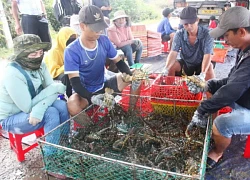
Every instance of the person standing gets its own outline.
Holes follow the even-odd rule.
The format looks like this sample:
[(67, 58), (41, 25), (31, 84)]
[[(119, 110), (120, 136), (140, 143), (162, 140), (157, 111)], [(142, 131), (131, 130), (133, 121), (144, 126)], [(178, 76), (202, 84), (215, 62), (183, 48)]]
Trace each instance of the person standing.
[(108, 0), (92, 0), (92, 5), (94, 5), (100, 8), (101, 9), (104, 16), (109, 18), (109, 15), (112, 9), (112, 7), (110, 5), (110, 1)]
[[(34, 34), (39, 36), (42, 42), (51, 42), (51, 38), (50, 36), (48, 22), (45, 8), (44, 4), (42, 0), (12, 0), (12, 14), (15, 21), (15, 28), (17, 35), (21, 35), (22, 33), (27, 34)], [(21, 22), (19, 21), (18, 12), (20, 12)]]
[(53, 4), (53, 8), (54, 14), (58, 22), (59, 22), (63, 25), (61, 26), (70, 26), (71, 16), (74, 15), (78, 15), (78, 14), (80, 10), (83, 5), (82, 1), (80, 0), (54, 0)]

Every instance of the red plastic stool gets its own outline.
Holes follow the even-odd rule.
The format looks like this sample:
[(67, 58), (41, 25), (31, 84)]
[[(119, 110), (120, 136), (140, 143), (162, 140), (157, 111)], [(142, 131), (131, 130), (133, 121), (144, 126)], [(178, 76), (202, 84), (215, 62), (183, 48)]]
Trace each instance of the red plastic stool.
[(166, 42), (162, 42), (163, 46), (162, 51), (163, 53), (167, 53), (168, 51), (168, 41)]
[(247, 138), (245, 147), (244, 154), (243, 153), (244, 158), (250, 158), (250, 135), (248, 135), (248, 138)]
[(37, 144), (39, 143), (35, 143), (31, 145), (25, 149), (22, 148), (22, 138), (32, 134), (35, 133), (36, 137), (42, 137), (40, 136), (44, 135), (44, 129), (43, 127), (39, 129), (29, 133), (23, 134), (16, 134), (8, 133), (9, 135), (10, 144), (10, 148), (14, 150), (17, 155), (17, 160), (21, 162), (25, 160), (25, 153), (29, 152), (29, 151), (39, 145)]

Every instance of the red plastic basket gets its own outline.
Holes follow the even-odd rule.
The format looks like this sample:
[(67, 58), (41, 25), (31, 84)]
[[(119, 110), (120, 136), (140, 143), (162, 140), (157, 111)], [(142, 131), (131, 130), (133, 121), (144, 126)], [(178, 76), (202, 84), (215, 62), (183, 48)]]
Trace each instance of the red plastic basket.
[[(101, 118), (105, 118), (105, 117), (108, 113), (108, 109), (106, 108), (102, 109), (98, 107), (100, 106), (90, 105), (92, 106), (89, 106), (85, 112), (86, 112), (86, 113), (91, 119), (94, 123), (98, 123), (100, 119)], [(79, 123), (78, 125), (75, 121), (74, 124), (74, 129), (79, 128), (85, 128), (81, 125)], [(98, 125), (100, 126), (104, 126), (102, 125), (105, 124), (107, 120), (105, 119), (101, 120), (104, 121)]]
[(222, 108), (218, 111), (218, 115), (224, 114), (228, 113), (232, 111), (232, 108), (228, 106)]
[[(182, 101), (180, 100), (202, 100), (202, 93), (194, 94), (190, 93), (186, 84), (182, 79), (181, 77), (171, 76), (161, 76), (157, 78), (156, 78), (152, 85), (151, 92), (151, 102), (153, 103), (166, 104), (173, 104), (173, 101), (176, 100), (176, 105), (193, 106), (198, 106), (200, 102)], [(167, 98), (172, 99), (174, 100), (169, 100), (163, 99), (161, 98)]]
[[(151, 88), (150, 85), (145, 85), (145, 83), (143, 83), (141, 87), (140, 97), (138, 99), (136, 106), (137, 107), (140, 109), (142, 116), (147, 114), (153, 111), (152, 104), (151, 106), (150, 99), (150, 92)], [(129, 107), (129, 101), (131, 96), (130, 95), (130, 89), (131, 85), (128, 85), (122, 92), (122, 98), (119, 102), (124, 110), (127, 111)]]
[(226, 55), (227, 55), (228, 50), (226, 49), (214, 48), (213, 52), (214, 51), (213, 57), (212, 55), (212, 60), (213, 62), (224, 63)]

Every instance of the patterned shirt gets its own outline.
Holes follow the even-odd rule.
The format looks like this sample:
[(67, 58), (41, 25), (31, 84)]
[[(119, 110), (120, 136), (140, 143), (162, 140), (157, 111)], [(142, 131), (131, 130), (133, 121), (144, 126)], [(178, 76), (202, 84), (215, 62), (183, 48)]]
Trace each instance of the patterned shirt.
[(203, 56), (206, 54), (213, 54), (213, 43), (214, 39), (209, 35), (209, 30), (199, 25), (198, 30), (198, 34), (195, 42), (194, 45), (191, 45), (188, 39), (188, 34), (186, 30), (184, 28), (178, 31), (175, 35), (172, 46), (172, 50), (178, 52), (181, 50), (180, 56), (186, 63), (187, 67), (189, 67), (196, 66), (201, 64), (203, 60)]

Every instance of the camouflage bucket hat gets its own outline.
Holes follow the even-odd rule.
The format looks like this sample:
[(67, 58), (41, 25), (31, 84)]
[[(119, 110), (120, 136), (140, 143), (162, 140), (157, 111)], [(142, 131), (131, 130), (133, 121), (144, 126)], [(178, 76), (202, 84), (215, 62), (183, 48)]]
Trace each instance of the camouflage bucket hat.
[(39, 36), (32, 34), (23, 34), (13, 39), (14, 49), (14, 57), (13, 55), (11, 59), (15, 59), (21, 57), (25, 57), (29, 54), (38, 50), (43, 49), (44, 51), (48, 51), (51, 47), (51, 43), (47, 42), (41, 42), (41, 40)]

